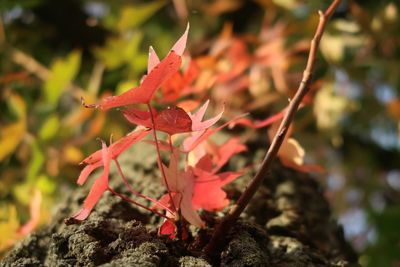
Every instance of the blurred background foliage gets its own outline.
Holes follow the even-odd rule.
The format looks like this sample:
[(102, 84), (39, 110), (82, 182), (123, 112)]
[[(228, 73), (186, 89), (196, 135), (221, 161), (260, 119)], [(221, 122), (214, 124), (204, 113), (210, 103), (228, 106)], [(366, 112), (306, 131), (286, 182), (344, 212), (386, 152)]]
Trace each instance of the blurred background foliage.
[[(197, 69), (196, 79), (180, 77), (193, 87), (195, 98), (210, 98), (227, 101), (227, 117), (249, 110), (254, 118), (262, 119), (278, 111), (285, 106), (297, 87), (304, 67), (309, 43), (318, 21), (316, 10), (326, 8), (330, 1), (266, 0), (209, 0), (205, 1), (183, 0), (128, 1), (86, 0), (53, 1), (49, 0), (2, 0), (0, 6), (0, 250), (5, 251), (16, 241), (39, 225), (49, 221), (50, 212), (62, 193), (71, 188), (80, 170), (78, 163), (88, 154), (98, 148), (96, 137), (108, 139), (111, 134), (117, 139), (130, 129), (119, 115), (81, 108), (81, 97), (91, 104), (110, 94), (118, 94), (138, 84), (146, 69), (148, 45), (152, 44), (160, 56), (164, 56), (173, 42), (182, 32), (188, 20), (191, 24), (189, 50)], [(360, 254), (360, 263), (364, 266), (400, 266), (400, 232), (397, 225), (400, 220), (400, 74), (400, 1), (349, 0), (342, 3), (328, 27), (321, 44), (321, 57), (318, 62), (311, 93), (307, 98), (308, 103), (297, 116), (294, 134), (306, 151), (306, 161), (320, 164), (327, 172), (317, 177), (327, 188), (327, 195), (348, 239)], [(173, 97), (164, 102), (175, 103)]]

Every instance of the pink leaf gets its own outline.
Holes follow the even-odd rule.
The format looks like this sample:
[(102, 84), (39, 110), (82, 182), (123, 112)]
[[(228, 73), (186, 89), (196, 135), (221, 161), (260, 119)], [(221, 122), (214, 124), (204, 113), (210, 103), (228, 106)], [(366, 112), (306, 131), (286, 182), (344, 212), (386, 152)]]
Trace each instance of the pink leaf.
[(286, 107), (285, 109), (269, 117), (264, 120), (259, 120), (253, 121), (247, 118), (242, 118), (233, 122), (228, 126), (231, 127), (231, 128), (237, 125), (241, 125), (249, 127), (255, 129), (263, 128), (268, 126), (272, 124), (277, 121), (281, 120), (285, 114), (286, 112)]
[(154, 67), (160, 63), (160, 60), (157, 55), (155, 51), (151, 45), (149, 48), (149, 55), (147, 71), (148, 75), (154, 68)]
[(186, 47), (187, 40), (189, 28), (190, 28), (189, 24), (188, 22), (186, 29), (184, 33), (178, 40), (171, 49), (171, 51), (174, 51), (177, 55), (182, 56), (184, 51)]
[[(112, 144), (108, 148), (111, 154), (111, 159), (116, 159), (120, 154), (126, 150), (131, 146), (141, 140), (150, 133), (150, 131), (142, 128), (138, 128), (116, 142)], [(81, 163), (90, 164), (94, 164), (102, 160), (102, 150), (98, 150), (83, 160)]]
[(97, 162), (93, 164), (90, 164), (84, 167), (84, 168), (81, 172), (79, 178), (78, 176), (77, 184), (79, 185), (83, 185), (86, 181), (89, 175), (96, 169), (102, 166), (103, 163), (100, 161)]
[(188, 153), (189, 152), (196, 148), (199, 144), (208, 139), (210, 136), (226, 127), (231, 124), (237, 120), (242, 119), (245, 114), (244, 115), (240, 115), (227, 122), (215, 129), (208, 128), (208, 129), (195, 133), (194, 135), (187, 138), (183, 141), (184, 152)]
[(215, 124), (221, 117), (224, 111), (224, 109), (217, 115), (214, 117), (208, 120), (204, 121), (202, 121), (203, 119), (209, 103), (208, 99), (203, 106), (194, 114), (192, 115), (188, 115), (191, 117), (192, 121), (192, 130), (195, 131), (201, 131), (205, 130)]
[(219, 171), (233, 156), (239, 153), (247, 150), (246, 146), (240, 143), (240, 139), (238, 138), (231, 138), (224, 144), (218, 148), (217, 149), (216, 153), (217, 157), (217, 166), (213, 169), (213, 173), (215, 173)]
[(31, 232), (38, 226), (40, 219), (40, 209), (42, 201), (42, 195), (40, 191), (41, 190), (35, 189), (34, 193), (29, 206), (30, 210), (30, 218), (25, 224), (20, 227), (18, 231), (18, 235), (24, 236)]
[(186, 180), (185, 181), (185, 186), (182, 193), (182, 198), (180, 208), (181, 208), (182, 216), (190, 223), (200, 228), (204, 227), (204, 223), (196, 211), (193, 205), (192, 199), (193, 193), (194, 180), (194, 176), (193, 172), (189, 170), (185, 172), (184, 173), (182, 179)]
[(226, 194), (221, 187), (239, 177), (243, 173), (237, 172), (227, 172), (219, 174), (213, 174), (209, 172), (199, 169), (195, 169), (195, 175), (196, 175), (194, 188), (193, 189), (193, 196), (192, 200), (193, 204), (196, 209), (200, 209), (201, 208), (210, 211), (220, 210), (226, 207), (229, 202)]
[(103, 194), (108, 188), (108, 182), (109, 170), (111, 158), (111, 154), (109, 149), (103, 141), (102, 144), (102, 150), (101, 150), (103, 165), (104, 167), (102, 175), (95, 181), (89, 193), (84, 202), (83, 207), (79, 212), (72, 216), (72, 219), (75, 220), (81, 221), (87, 218), (94, 207)]
[[(175, 207), (179, 208), (183, 217), (190, 223), (198, 227), (203, 227), (204, 223), (198, 214), (193, 206), (192, 201), (193, 190), (194, 180), (194, 175), (190, 167), (187, 171), (180, 172), (178, 168), (179, 150), (174, 150), (174, 153), (171, 157), (169, 166), (167, 168), (164, 164), (163, 167), (170, 191), (173, 196), (173, 200), (170, 199), (169, 194), (164, 195), (159, 201), (161, 203), (166, 205), (164, 206), (172, 206), (172, 201), (174, 201)], [(168, 204), (164, 203), (168, 200)]]

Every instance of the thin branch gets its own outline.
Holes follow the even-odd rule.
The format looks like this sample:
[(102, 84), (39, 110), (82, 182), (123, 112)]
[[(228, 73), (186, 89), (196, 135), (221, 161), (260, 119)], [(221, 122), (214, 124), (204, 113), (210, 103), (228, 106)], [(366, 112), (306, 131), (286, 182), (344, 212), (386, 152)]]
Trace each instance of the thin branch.
[[(10, 47), (9, 48), (12, 61), (19, 65), (25, 69), (29, 72), (33, 74), (43, 81), (47, 81), (51, 75), (51, 71), (31, 56), (20, 50), (9, 46), (6, 47)], [(73, 95), (78, 99), (82, 94), (85, 90), (81, 87), (80, 87), (73, 83), (68, 84), (68, 88), (72, 89)]]
[(156, 148), (157, 154), (157, 159), (160, 170), (170, 198), (171, 199), (172, 207), (175, 212), (177, 211), (177, 209), (173, 200), (173, 199), (169, 185), (166, 177), (165, 172), (162, 161), (161, 156), (158, 140), (156, 131), (156, 127), (155, 123), (154, 114), (150, 105), (151, 104), (147, 104), (149, 110), (152, 123), (152, 130)]
[(173, 0), (173, 4), (176, 12), (181, 22), (183, 22), (187, 21), (188, 13), (186, 2), (185, 1), (187, 0)]
[(5, 33), (3, 19), (1, 15), (0, 16), (0, 45), (4, 44), (6, 40), (6, 35)]
[(35, 75), (39, 78), (44, 81), (48, 80), (51, 74), (51, 71), (34, 59), (34, 58), (18, 49), (14, 48), (11, 48), (11, 59), (16, 63), (20, 65), (28, 71)]
[(128, 197), (125, 196), (119, 193), (112, 189), (113, 188), (108, 187), (108, 190), (113, 194), (130, 203), (140, 207), (156, 214), (161, 217), (171, 221), (172, 220), (165, 215), (161, 213), (154, 209), (151, 209), (133, 200)]
[(93, 96), (97, 96), (101, 83), (103, 75), (105, 69), (105, 65), (103, 63), (98, 61), (99, 62), (96, 62), (93, 68), (90, 78), (87, 91)]
[(260, 168), (250, 183), (237, 202), (230, 211), (228, 215), (226, 215), (216, 227), (213, 235), (208, 245), (206, 246), (205, 251), (208, 256), (213, 257), (219, 254), (224, 245), (225, 236), (235, 223), (250, 201), (258, 189), (277, 154), (296, 112), (304, 97), (308, 93), (316, 58), (317, 52), (322, 35), (325, 29), (326, 23), (341, 2), (341, 0), (334, 0), (326, 11), (325, 13), (319, 11), (319, 23), (315, 34), (312, 40), (308, 59), (302, 80), (294, 97), (289, 104), (288, 109), (272, 142), (265, 156)]
[(133, 189), (129, 183), (125, 175), (123, 174), (122, 169), (117, 159), (114, 159), (114, 161), (117, 167), (117, 169), (125, 185), (131, 193), (139, 197), (143, 198), (160, 206), (169, 212), (173, 214), (174, 214), (174, 212), (166, 206), (160, 202), (154, 199), (141, 194)]

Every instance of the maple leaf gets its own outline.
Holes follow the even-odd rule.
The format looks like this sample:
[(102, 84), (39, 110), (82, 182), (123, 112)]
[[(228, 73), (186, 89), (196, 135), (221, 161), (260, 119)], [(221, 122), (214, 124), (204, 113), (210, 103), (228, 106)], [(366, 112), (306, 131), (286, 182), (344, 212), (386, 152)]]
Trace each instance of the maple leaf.
[(241, 125), (249, 127), (254, 129), (258, 129), (263, 128), (269, 126), (275, 122), (278, 121), (282, 120), (286, 112), (287, 108), (285, 108), (279, 112), (263, 120), (259, 120), (253, 121), (247, 118), (243, 118), (236, 120), (229, 124), (230, 129), (231, 128), (237, 125)]
[[(209, 128), (217, 122), (221, 117), (224, 111), (224, 109), (214, 117), (205, 121), (202, 121), (210, 101), (208, 99), (203, 106), (194, 114), (188, 113), (181, 108), (177, 107), (173, 107), (163, 110), (158, 114), (154, 109), (152, 112), (154, 117), (155, 129), (161, 131), (165, 132), (171, 135), (179, 133), (203, 131)], [(130, 109), (122, 111), (126, 119), (131, 123), (144, 126), (148, 128), (153, 128), (153, 125), (150, 112), (134, 109)]]
[[(227, 206), (229, 202), (226, 196), (226, 194), (222, 187), (233, 180), (242, 175), (242, 172), (225, 172), (217, 174), (217, 173), (234, 155), (246, 150), (246, 147), (240, 143), (239, 138), (232, 138), (220, 146), (212, 145), (208, 145), (208, 150), (196, 163), (193, 168), (193, 171), (195, 175), (195, 183), (193, 191), (193, 196), (192, 200), (193, 204), (196, 209), (202, 208), (211, 211), (219, 210)], [(198, 148), (189, 154), (195, 153)]]
[(225, 172), (218, 174), (214, 174), (210, 172), (205, 171), (199, 168), (194, 168), (195, 178), (195, 184), (193, 190), (192, 205), (193, 203), (194, 208), (199, 209), (201, 208), (209, 211), (213, 211), (220, 210), (226, 207), (229, 203), (226, 192), (221, 188), (225, 185), (229, 183), (237, 178), (242, 175), (242, 172)]
[(131, 89), (121, 95), (108, 97), (103, 99), (100, 104), (86, 105), (84, 106), (99, 108), (107, 110), (108, 109), (127, 105), (138, 104), (148, 104), (152, 98), (156, 90), (161, 87), (161, 85), (179, 70), (182, 60), (181, 56), (182, 56), (186, 46), (187, 39), (189, 28), (189, 23), (184, 33), (174, 45), (166, 57), (160, 62), (153, 48), (150, 48), (148, 65), (148, 75), (144, 76), (139, 86)]
[(226, 127), (230, 125), (237, 120), (239, 120), (245, 116), (247, 114), (243, 114), (236, 117), (216, 128), (215, 129), (209, 128), (206, 129), (195, 133), (191, 136), (187, 137), (183, 142), (183, 152), (188, 153), (193, 150), (200, 144), (204, 141), (206, 140), (212, 135)]
[(162, 94), (162, 98), (159, 100), (164, 103), (174, 103), (179, 98), (196, 90), (191, 86), (190, 86), (199, 74), (199, 68), (197, 64), (194, 60), (191, 60), (186, 68), (183, 73), (177, 72), (169, 79), (164, 83), (161, 89)]
[(178, 168), (179, 150), (175, 149), (171, 157), (170, 162), (168, 167), (163, 165), (170, 192), (165, 195), (158, 201), (166, 206), (174, 206), (179, 208), (182, 215), (189, 223), (198, 227), (204, 227), (204, 222), (203, 222), (193, 206), (192, 201), (193, 189), (195, 176), (190, 166), (186, 171), (179, 171)]
[[(303, 172), (323, 172), (324, 170), (322, 167), (316, 164), (304, 164), (305, 151), (304, 149), (297, 140), (291, 137), (292, 130), (292, 126), (290, 126), (288, 131), (278, 153), (278, 156), (281, 161), (283, 165)], [(271, 141), (276, 134), (279, 128), (281, 121), (276, 121), (271, 127), (268, 131), (268, 135)]]
[[(192, 131), (192, 121), (188, 114), (182, 109), (178, 107), (174, 107), (163, 110), (159, 113), (152, 111), (154, 118), (155, 129), (161, 131), (165, 132), (171, 135), (179, 133), (189, 132)], [(144, 126), (148, 128), (153, 128), (153, 125), (150, 112), (133, 109), (125, 110), (124, 109), (123, 113), (126, 119), (130, 122), (135, 124)]]
[(102, 151), (101, 149), (102, 157), (102, 164), (104, 167), (102, 175), (98, 178), (96, 180), (92, 186), (90, 191), (84, 202), (83, 206), (80, 211), (79, 211), (74, 215), (70, 218), (66, 220), (66, 224), (76, 221), (81, 221), (86, 219), (102, 195), (108, 188), (108, 180), (111, 157), (110, 150), (102, 140)]
[(212, 173), (216, 173), (217, 172), (235, 155), (242, 152), (247, 150), (247, 147), (241, 143), (239, 138), (231, 138), (225, 143), (221, 146), (214, 146), (212, 150), (213, 150), (211, 154), (213, 155), (215, 166), (212, 171)]
[(209, 128), (217, 122), (221, 117), (224, 111), (224, 109), (218, 114), (214, 117), (205, 121), (202, 121), (209, 104), (209, 100), (207, 100), (203, 105), (197, 112), (192, 115), (190, 112), (189, 115), (192, 121), (192, 131), (201, 131), (205, 130)]
[[(116, 159), (120, 154), (129, 148), (129, 147), (138, 142), (148, 135), (150, 131), (142, 128), (138, 128), (108, 147), (109, 152), (112, 159)], [(103, 149), (102, 149), (95, 152), (83, 160), (80, 164), (87, 164), (81, 172), (78, 178), (77, 183), (82, 186), (86, 181), (89, 175), (96, 169), (104, 165), (103, 156)]]
[[(209, 140), (201, 144), (188, 153), (188, 164), (191, 166), (196, 166), (201, 169), (210, 171), (214, 174), (218, 172), (233, 156), (237, 154), (247, 150), (247, 147), (241, 143), (239, 138), (232, 138), (220, 146), (216, 144)], [(212, 160), (208, 160), (205, 156), (207, 155)], [(212, 166), (208, 166), (209, 163)]]

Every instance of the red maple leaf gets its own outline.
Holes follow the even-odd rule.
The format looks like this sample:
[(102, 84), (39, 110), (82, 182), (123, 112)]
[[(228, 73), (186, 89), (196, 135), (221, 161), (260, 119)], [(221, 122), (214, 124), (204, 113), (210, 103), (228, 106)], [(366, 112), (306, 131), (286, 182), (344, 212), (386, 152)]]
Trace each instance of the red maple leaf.
[(131, 89), (121, 95), (108, 97), (103, 99), (100, 104), (84, 105), (87, 107), (91, 107), (100, 108), (105, 110), (121, 106), (136, 104), (148, 104), (152, 98), (156, 90), (167, 80), (179, 70), (182, 61), (181, 57), (183, 54), (186, 44), (189, 27), (189, 23), (185, 32), (174, 45), (167, 56), (160, 62), (154, 50), (150, 47), (148, 66), (148, 75), (144, 76), (139, 86)]
[[(111, 159), (115, 159), (123, 152), (134, 144), (138, 142), (142, 139), (149, 134), (149, 130), (146, 130), (142, 128), (138, 128), (138, 129), (125, 136), (109, 146), (108, 149)], [(81, 172), (77, 182), (80, 185), (84, 184), (90, 174), (96, 169), (104, 165), (103, 154), (102, 149), (95, 152), (83, 160), (80, 164), (88, 164)]]
[(201, 208), (210, 211), (220, 210), (226, 207), (229, 203), (226, 192), (221, 188), (225, 185), (236, 179), (238, 177), (242, 175), (242, 172), (225, 172), (217, 174), (212, 173), (199, 168), (194, 168), (195, 178), (195, 184), (193, 190), (192, 205), (193, 203), (194, 208), (199, 209)]
[[(195, 208), (197, 209), (202, 208), (210, 211), (219, 210), (227, 206), (229, 202), (226, 197), (226, 193), (222, 190), (222, 187), (233, 180), (242, 175), (242, 172), (225, 172), (217, 174), (218, 171), (228, 162), (230, 158), (239, 153), (246, 150), (246, 146), (242, 145), (237, 137), (229, 140), (221, 146), (213, 145), (208, 147), (208, 151), (198, 160), (193, 169), (195, 176), (195, 183), (193, 191), (193, 197), (192, 201)], [(195, 150), (189, 153), (189, 159), (191, 154), (195, 154), (197, 150), (202, 148), (200, 146)]]
[[(75, 220), (81, 221), (86, 219), (100, 198), (103, 193), (108, 189), (108, 182), (109, 170), (111, 158), (111, 153), (109, 149), (103, 141), (102, 143), (102, 148), (101, 152), (102, 156), (102, 164), (104, 167), (102, 175), (98, 178), (96, 180), (92, 186), (90, 191), (84, 202), (82, 209), (79, 211), (69, 219), (66, 221)], [(84, 183), (86, 179), (84, 179), (82, 183)]]
[[(182, 109), (178, 107), (173, 107), (160, 111), (162, 112), (158, 113), (154, 110), (152, 111), (154, 118), (155, 128), (156, 130), (165, 132), (171, 135), (179, 133), (189, 132), (192, 131), (192, 121), (188, 114)], [(124, 109), (123, 113), (126, 119), (130, 122), (135, 124), (144, 126), (148, 128), (153, 128), (153, 125), (150, 112), (133, 109), (125, 110)]]
[(162, 94), (162, 98), (159, 100), (164, 103), (173, 103), (177, 101), (181, 97), (194, 91), (191, 85), (198, 75), (199, 73), (199, 68), (197, 64), (193, 59), (188, 64), (188, 66), (183, 73), (177, 72), (169, 79), (165, 82), (161, 89)]
[[(179, 133), (203, 131), (209, 128), (217, 122), (221, 117), (223, 113), (223, 109), (219, 114), (212, 118), (205, 121), (202, 121), (210, 101), (207, 101), (197, 112), (192, 115), (191, 113), (186, 113), (182, 108), (174, 107), (163, 110), (158, 114), (154, 109), (152, 112), (154, 117), (155, 129), (161, 131), (165, 132), (171, 135)], [(145, 111), (134, 109), (123, 110), (124, 116), (129, 122), (149, 128), (153, 128), (151, 114), (149, 111)]]
[[(160, 198), (159, 202), (168, 207), (174, 206), (178, 208), (183, 217), (190, 223), (198, 227), (203, 227), (204, 223), (193, 206), (192, 201), (194, 181), (195, 177), (191, 167), (184, 171), (179, 171), (178, 168), (179, 150), (175, 149), (171, 157), (170, 162), (168, 167), (163, 165), (170, 192), (169, 192)], [(158, 205), (156, 206), (160, 208), (164, 208)]]

